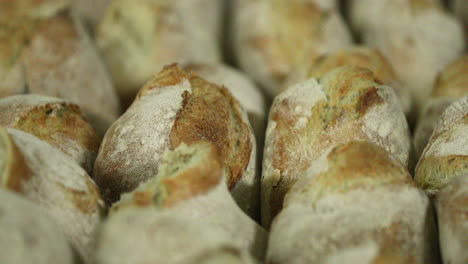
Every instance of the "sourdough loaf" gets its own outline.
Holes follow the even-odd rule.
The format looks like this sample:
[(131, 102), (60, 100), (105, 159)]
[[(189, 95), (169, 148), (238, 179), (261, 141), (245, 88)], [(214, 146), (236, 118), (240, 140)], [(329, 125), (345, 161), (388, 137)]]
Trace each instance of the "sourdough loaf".
[(379, 145), (388, 151), (407, 167), (410, 159), (410, 143), (408, 127), (405, 117), (399, 105), (398, 99), (391, 88), (380, 84), (369, 70), (356, 67), (340, 67), (326, 74), (318, 80), (313, 78), (295, 85), (289, 88), (275, 98), (270, 113), (266, 136), (262, 180), (262, 221), (265, 227), (269, 226), (272, 219), (281, 209), (284, 196), (291, 186), (303, 173), (328, 147), (353, 140), (367, 141)]
[(468, 172), (468, 96), (456, 101), (446, 109), (439, 119), (429, 140), (417, 164), (415, 179), (419, 184), (428, 194), (432, 196), (436, 194), (454, 179), (462, 176), (466, 176)]
[(266, 263), (282, 264), (333, 263), (366, 264), (391, 263), (422, 264), (439, 263), (436, 228), (430, 201), (423, 191), (418, 189), (407, 170), (399, 161), (382, 148), (367, 142), (348, 142), (330, 148), (310, 166), (303, 176), (289, 191), (286, 196), (283, 210), (274, 221), (271, 230)]
[(23, 195), (38, 205), (50, 215), (80, 254), (83, 259), (88, 260), (94, 243), (96, 228), (100, 221), (103, 205), (97, 186), (84, 170), (72, 159), (47, 143), (30, 134), (11, 128), (2, 128), (0, 130), (0, 176), (2, 188), (12, 190)]
[[(95, 49), (77, 16), (63, 7), (52, 5), (47, 1), (31, 6), (22, 7), (26, 3), (35, 1), (20, 0), (9, 9), (10, 5), (0, 5), (0, 9), (7, 14), (0, 19), (2, 25), (0, 39), (1, 52), (0, 57), (0, 76), (3, 80), (0, 85), (1, 95), (5, 96), (17, 93), (34, 93), (64, 98), (80, 106), (92, 124), (103, 134), (107, 128), (117, 117), (119, 113), (119, 104), (109, 76)], [(18, 9), (23, 11), (17, 15)]]
[(155, 176), (158, 172), (161, 158), (166, 151), (173, 149), (183, 143), (189, 145), (197, 142), (206, 140), (214, 143), (221, 158), (222, 166), (226, 169), (227, 184), (235, 199), (244, 211), (252, 215), (258, 211), (259, 182), (255, 172), (256, 149), (254, 136), (250, 127), (246, 113), (242, 110), (239, 104), (227, 89), (208, 82), (194, 74), (187, 74), (176, 65), (167, 66), (141, 89), (136, 99), (126, 113), (116, 121), (105, 135), (95, 163), (94, 177), (101, 189), (106, 200), (111, 203), (119, 199), (122, 193), (132, 191), (141, 183)]
[(14, 128), (34, 135), (40, 139), (45, 141), (52, 145), (71, 157), (91, 175), (95, 159), (99, 148), (100, 138), (94, 128), (90, 125), (77, 105), (61, 99), (33, 94), (27, 95), (16, 95), (0, 99), (0, 125)]
[(320, 55), (350, 45), (351, 37), (342, 19), (339, 14), (336, 0), (327, 0), (323, 1), (315, 0), (308, 1), (298, 0), (261, 0), (257, 1), (245, 0), (240, 0), (234, 2), (232, 24), (233, 46), (239, 66), (257, 82), (261, 85), (271, 97), (279, 93), (282, 85), (293, 68), (303, 60), (313, 61)]
[(369, 0), (351, 0), (350, 18), (353, 29), (358, 34), (365, 45), (378, 49), (389, 59), (405, 87), (410, 90), (418, 112), (421, 110), (431, 92), (431, 88), (437, 73), (462, 54), (464, 47), (464, 40), (462, 27), (456, 19), (444, 10), (440, 0), (383, 0), (379, 1)]
[(435, 82), (433, 90), (431, 95), (423, 109), (419, 118), (417, 126), (414, 135), (414, 143), (417, 154), (420, 156), (430, 137), (436, 123), (440, 116), (448, 106), (458, 99), (468, 95), (468, 55), (465, 55), (449, 65), (439, 74)]
[(57, 228), (52, 219), (36, 205), (14, 193), (4, 189), (0, 189), (0, 225), (0, 263), (5, 264), (21, 264), (25, 263), (46, 264), (54, 263), (69, 264), (73, 264), (73, 252), (65, 237)]
[[(205, 62), (212, 63), (221, 61), (215, 26), (211, 25), (220, 15), (215, 13), (217, 4), (200, 5), (200, 2), (213, 2), (213, 0), (191, 0), (175, 1), (153, 0), (115, 0), (110, 5), (97, 29), (96, 38), (99, 47), (112, 74), (118, 92), (125, 105), (130, 104), (141, 86), (151, 78), (154, 73), (160, 71), (164, 65), (171, 63), (201, 63)], [(203, 6), (207, 10), (201, 10)]]
[(142, 184), (134, 191), (123, 195), (120, 201), (114, 204), (111, 210), (112, 214), (129, 208), (142, 207), (154, 207), (162, 209), (181, 219), (189, 219), (194, 222), (199, 222), (211, 228), (214, 232), (221, 233), (230, 238), (232, 244), (241, 249), (249, 252), (259, 260), (263, 260), (266, 247), (267, 235), (263, 229), (239, 209), (226, 187), (225, 171), (219, 159), (219, 155), (214, 144), (210, 142), (197, 142), (188, 146), (183, 143), (173, 151), (169, 151), (164, 155), (160, 164), (159, 171), (156, 176)]

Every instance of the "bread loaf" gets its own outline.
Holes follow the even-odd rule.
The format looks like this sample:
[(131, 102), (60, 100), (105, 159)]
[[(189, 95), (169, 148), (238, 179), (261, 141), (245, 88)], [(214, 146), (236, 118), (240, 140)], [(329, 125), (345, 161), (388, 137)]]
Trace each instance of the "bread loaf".
[(192, 71), (208, 81), (225, 86), (240, 103), (248, 114), (249, 120), (256, 135), (257, 143), (263, 143), (264, 133), (265, 133), (266, 111), (265, 101), (263, 95), (253, 82), (241, 72), (226, 65), (218, 64), (191, 64), (184, 67), (186, 71)]
[(200, 222), (210, 227), (214, 232), (221, 233), (230, 238), (232, 244), (241, 249), (249, 252), (259, 260), (263, 260), (266, 247), (267, 235), (265, 231), (239, 209), (226, 187), (225, 171), (220, 161), (215, 145), (210, 142), (197, 142), (188, 146), (183, 143), (172, 151), (167, 152), (160, 163), (159, 171), (156, 176), (142, 184), (134, 191), (123, 195), (120, 201), (114, 204), (110, 212), (116, 212), (135, 207), (146, 207), (150, 206), (161, 208), (175, 216), (181, 219), (189, 219), (194, 222)]
[(0, 45), (2, 49), (0, 74), (5, 81), (6, 86), (0, 86), (1, 94), (5, 96), (14, 93), (35, 93), (67, 99), (81, 107), (93, 125), (103, 134), (107, 128), (117, 117), (119, 113), (119, 104), (109, 76), (77, 16), (60, 6), (52, 9), (47, 0), (43, 5), (24, 8), (23, 14), (19, 15), (14, 12), (22, 7), (21, 3), (32, 2), (25, 0), (19, 0), (13, 8), (7, 8), (11, 5), (1, 5), (0, 9), (7, 14), (0, 20), (5, 26), (1, 28), (0, 39)]
[(467, 135), (468, 127), (468, 96), (458, 100), (448, 107), (439, 119), (435, 127), (431, 137), (420, 158), (417, 165), (415, 178), (418, 183), (428, 194), (432, 196), (436, 194), (454, 179), (460, 176), (466, 176), (468, 171), (468, 139)]
[(414, 143), (417, 154), (420, 156), (430, 137), (436, 123), (440, 116), (448, 106), (458, 99), (468, 95), (468, 55), (465, 55), (449, 65), (439, 74), (435, 82), (433, 90), (431, 95), (423, 109), (418, 121), (414, 136)]
[(292, 86), (276, 97), (271, 108), (266, 135), (262, 180), (262, 221), (265, 227), (269, 226), (272, 219), (281, 209), (283, 202), (283, 197), (290, 187), (319, 156), (328, 148), (336, 144), (356, 140), (371, 142), (385, 149), (406, 166), (409, 164), (410, 143), (408, 127), (403, 113), (394, 92), (390, 87), (382, 85), (377, 81), (371, 71), (356, 67), (340, 67), (326, 74), (321, 78), (317, 80), (313, 78)]
[(103, 225), (93, 263), (100, 264), (128, 263), (137, 264), (155, 263), (176, 264), (191, 264), (208, 263), (210, 256), (214, 257), (235, 258), (234, 262), (213, 262), (218, 263), (254, 264), (247, 254), (231, 243), (230, 238), (211, 229), (211, 226), (201, 222), (194, 222), (189, 219), (181, 218), (169, 212), (161, 211), (154, 208), (140, 208), (122, 211), (109, 217)]
[(390, 60), (403, 84), (411, 92), (417, 111), (421, 110), (431, 92), (431, 88), (437, 73), (462, 54), (464, 47), (464, 40), (462, 27), (458, 21), (444, 10), (440, 0), (384, 0), (380, 1), (368, 0), (351, 0), (350, 18), (352, 26), (365, 45), (378, 49)]
[(111, 203), (119, 199), (121, 193), (132, 191), (138, 184), (153, 177), (157, 174), (162, 155), (167, 151), (175, 148), (183, 143), (188, 145), (205, 140), (213, 142), (216, 146), (226, 171), (228, 186), (234, 197), (243, 210), (252, 215), (258, 210), (259, 185), (255, 172), (255, 163), (256, 155), (255, 138), (248, 122), (247, 116), (240, 106), (227, 89), (210, 83), (195, 75), (186, 73), (175, 64), (167, 67), (157, 75), (141, 89), (136, 99), (126, 113), (116, 121), (105, 135), (95, 163), (94, 178), (101, 189), (106, 200)]
[(215, 20), (213, 13), (208, 11), (215, 7), (210, 5), (203, 6), (207, 13), (200, 13), (200, 0), (168, 1), (159, 0), (116, 0), (111, 3), (98, 27), (96, 35), (97, 43), (112, 74), (118, 92), (125, 105), (130, 104), (141, 86), (151, 78), (154, 73), (160, 71), (164, 65), (171, 63), (201, 63), (205, 62), (212, 63), (220, 61), (220, 53), (214, 27), (211, 23)]
[(353, 47), (345, 48), (329, 54), (324, 55), (313, 61), (308, 61), (304, 62), (304, 65), (298, 66), (296, 70), (292, 72), (285, 85), (283, 88), (286, 88), (296, 83), (304, 81), (312, 77), (316, 78), (320, 78), (328, 72), (336, 68), (343, 66), (354, 66), (366, 68), (372, 71), (376, 79), (385, 84), (393, 88), (399, 99), (403, 110), (406, 115), (409, 115), (411, 108), (411, 101), (409, 91), (402, 86), (400, 81), (399, 81), (393, 68), (387, 59), (376, 49), (372, 49), (361, 46), (355, 46)]
[(38, 205), (50, 215), (65, 234), (67, 238), (80, 254), (83, 259), (88, 260), (94, 244), (95, 232), (100, 219), (103, 208), (103, 204), (96, 185), (83, 169), (65, 154), (34, 136), (15, 129), (1, 127), (0, 132), (0, 179), (2, 188), (15, 191), (23, 195)]
[(328, 0), (322, 1), (314, 0), (310, 1), (296, 0), (262, 0), (258, 1), (244, 0), (234, 2), (232, 27), (233, 41), (233, 46), (239, 66), (257, 82), (261, 84), (267, 93), (271, 96), (278, 94), (284, 81), (297, 64), (301, 64), (302, 60), (312, 61), (321, 55), (350, 45), (351, 37), (338, 11), (336, 0)]
[(99, 147), (100, 139), (93, 127), (90, 125), (77, 105), (61, 99), (33, 94), (27, 95), (18, 95), (0, 99), (0, 125), (15, 128), (34, 135), (40, 139), (45, 141), (52, 145), (71, 157), (91, 175), (94, 163)]
[(69, 264), (74, 264), (72, 250), (65, 237), (56, 227), (55, 223), (38, 207), (31, 202), (7, 190), (0, 189), (0, 225), (0, 263), (5, 264), (21, 264), (25, 263), (46, 264), (54, 263)]
[(453, 180), (445, 187), (441, 190), (437, 197), (435, 202), (437, 211), (438, 219), (440, 243), (443, 262), (445, 264), (462, 264), (468, 262), (468, 253), (465, 246), (468, 245), (468, 213), (467, 215), (468, 207), (467, 201), (468, 199), (468, 178), (467, 174), (465, 174)]
[(418, 189), (407, 170), (401, 163), (382, 148), (367, 142), (350, 142), (332, 147), (313, 163), (298, 182), (290, 189), (286, 196), (283, 210), (274, 221), (271, 230), (266, 263), (282, 264), (331, 263), (368, 264), (387, 263), (439, 263), (436, 228), (431, 205), (429, 200), (422, 190)]

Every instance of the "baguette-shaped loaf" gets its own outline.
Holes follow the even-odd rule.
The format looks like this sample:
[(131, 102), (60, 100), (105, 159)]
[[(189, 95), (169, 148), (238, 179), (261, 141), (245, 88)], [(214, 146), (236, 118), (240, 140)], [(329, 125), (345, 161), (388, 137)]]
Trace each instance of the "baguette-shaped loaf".
[(59, 263), (64, 264), (73, 264), (73, 252), (65, 237), (57, 228), (52, 219), (36, 205), (14, 193), (0, 188), (0, 213), (0, 263), (5, 264), (26, 264), (30, 263), (41, 264)]
[(107, 128), (117, 117), (120, 110), (117, 96), (113, 88), (111, 80), (103, 63), (100, 59), (81, 22), (75, 14), (63, 9), (49, 9), (48, 1), (37, 7), (24, 8), (30, 11), (22, 15), (15, 15), (14, 10), (21, 7), (20, 3), (31, 2), (26, 0), (18, 0), (18, 5), (11, 9), (5, 8), (9, 5), (0, 6), (0, 10), (8, 12), (5, 18), (0, 18), (0, 23), (6, 25), (1, 27), (0, 40), (1, 51), (0, 60), (0, 75), (5, 81), (0, 84), (1, 95), (6, 96), (15, 93), (34, 93), (63, 98), (79, 105), (83, 110), (92, 124), (103, 134)]
[(273, 264), (341, 263), (356, 264), (366, 264), (391, 263), (420, 264), (439, 263), (436, 228), (430, 201), (423, 191), (418, 189), (407, 170), (400, 162), (382, 148), (367, 142), (349, 142), (330, 149), (310, 167), (303, 177), (291, 189), (286, 196), (283, 210), (274, 221), (271, 230), (266, 263)]
[(54, 147), (32, 135), (15, 129), (1, 127), (0, 132), (0, 173), (1, 187), (20, 193), (44, 209), (54, 220), (80, 254), (83, 259), (89, 260), (95, 237), (96, 228), (100, 221), (103, 205), (97, 186), (84, 170), (72, 159)]
[(405, 88), (410, 90), (418, 112), (420, 112), (430, 93), (436, 76), (443, 68), (461, 55), (464, 49), (463, 29), (459, 22), (447, 12), (443, 8), (440, 0), (382, 0), (378, 1), (370, 0), (351, 0), (350, 18), (353, 28), (360, 37), (365, 45), (379, 49), (390, 61), (394, 67)]
[[(164, 65), (172, 63), (215, 63), (221, 60), (220, 55), (218, 37), (212, 24), (220, 15), (210, 11), (219, 4), (198, 5), (201, 0), (166, 1), (162, 0), (114, 0), (107, 10), (104, 17), (97, 30), (96, 37), (97, 43), (110, 70), (122, 102), (126, 105), (130, 104), (139, 90), (152, 76), (156, 72), (160, 71)], [(206, 13), (200, 12), (201, 7), (205, 8)], [(209, 2), (214, 0), (203, 0)]]
[(105, 135), (95, 163), (94, 177), (101, 189), (106, 200), (110, 203), (118, 200), (122, 193), (132, 191), (140, 183), (153, 177), (157, 174), (162, 155), (167, 151), (175, 148), (183, 143), (188, 145), (201, 141), (209, 141), (215, 144), (226, 172), (227, 182), (229, 189), (242, 209), (251, 215), (258, 211), (259, 195), (259, 183), (255, 171), (256, 150), (255, 137), (249, 124), (247, 115), (241, 108), (238, 102), (226, 88), (208, 82), (194, 74), (189, 74), (180, 69), (177, 65), (171, 65), (166, 67), (141, 89), (136, 99), (126, 113), (116, 121)]
[(45, 141), (52, 145), (71, 157), (91, 175), (95, 159), (99, 148), (100, 138), (94, 128), (90, 125), (77, 105), (61, 99), (33, 94), (27, 95), (16, 95), (0, 99), (0, 125), (15, 128), (34, 135), (40, 139)]
[(351, 37), (338, 11), (336, 0), (327, 0), (323, 1), (313, 0), (309, 1), (297, 0), (261, 0), (257, 1), (245, 0), (239, 0), (234, 3), (232, 28), (233, 40), (233, 47), (240, 67), (265, 89), (264, 90), (271, 96), (278, 94), (285, 80), (293, 69), (304, 60), (312, 61), (321, 55), (347, 46), (351, 44)]
[(437, 121), (446, 108), (458, 99), (468, 95), (468, 55), (465, 55), (448, 66), (438, 75), (431, 95), (420, 115), (414, 136), (414, 144), (418, 156), (420, 156), (426, 145), (437, 122)]
[[(212, 229), (210, 225), (175, 215), (171, 212), (163, 211), (151, 207), (125, 210), (110, 216), (103, 225), (100, 233), (99, 242), (94, 257), (94, 263), (99, 264), (131, 263), (136, 264), (158, 263), (171, 264), (209, 264), (213, 263), (240, 264), (254, 264), (246, 252), (236, 247), (225, 234)], [(217, 258), (228, 262), (212, 262)]]
[(218, 153), (214, 144), (210, 142), (199, 142), (188, 146), (183, 143), (173, 151), (167, 152), (162, 159), (158, 174), (154, 177), (142, 184), (133, 192), (123, 195), (120, 201), (114, 204), (111, 212), (116, 212), (135, 207), (146, 207), (150, 206), (162, 208), (181, 219), (189, 219), (194, 222), (200, 222), (209, 227), (215, 232), (224, 233), (236, 247), (249, 252), (259, 260), (263, 260), (266, 247), (267, 235), (263, 228), (262, 228), (240, 210), (227, 189), (225, 181), (225, 171), (221, 164)]
[(298, 66), (297, 70), (293, 71), (288, 79), (284, 88), (286, 88), (296, 83), (304, 81), (312, 77), (319, 79), (328, 72), (336, 68), (343, 66), (354, 66), (366, 68), (372, 71), (376, 79), (377, 79), (384, 84), (393, 88), (395, 92), (400, 100), (404, 113), (408, 115), (411, 109), (411, 101), (409, 91), (403, 87), (401, 83), (398, 79), (394, 70), (390, 63), (377, 49), (373, 49), (361, 46), (348, 47), (350, 48), (341, 49), (335, 52), (321, 56), (317, 60), (305, 62), (303, 66)]
[(313, 78), (292, 86), (276, 97), (271, 108), (266, 135), (262, 182), (262, 221), (265, 227), (269, 226), (271, 220), (281, 209), (283, 202), (283, 197), (290, 187), (311, 164), (315, 160), (329, 147), (338, 143), (343, 143), (353, 140), (358, 140), (371, 142), (384, 148), (406, 166), (409, 162), (410, 144), (408, 126), (394, 91), (390, 87), (379, 84), (370, 70), (356, 67), (340, 67), (326, 74), (318, 80)]
[(468, 188), (468, 175), (466, 174), (454, 180), (441, 190), (437, 197), (435, 202), (437, 211), (441, 252), (444, 264), (463, 264), (468, 262), (468, 253), (467, 249), (468, 241)]
[(417, 164), (415, 178), (418, 183), (428, 194), (432, 196), (436, 194), (454, 179), (468, 174), (468, 96), (456, 101), (446, 109), (439, 119), (429, 140)]
[(191, 64), (184, 67), (187, 71), (192, 71), (208, 81), (216, 84), (225, 86), (241, 104), (247, 113), (258, 143), (263, 141), (265, 131), (266, 113), (266, 107), (263, 95), (253, 82), (241, 72), (229, 66), (221, 64)]

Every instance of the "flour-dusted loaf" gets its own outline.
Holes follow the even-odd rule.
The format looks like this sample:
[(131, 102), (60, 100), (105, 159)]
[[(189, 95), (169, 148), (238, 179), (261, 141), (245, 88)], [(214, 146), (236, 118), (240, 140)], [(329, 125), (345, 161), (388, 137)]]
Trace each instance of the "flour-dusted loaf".
[(243, 209), (251, 215), (258, 211), (259, 195), (259, 185), (255, 170), (256, 151), (255, 138), (245, 113), (238, 102), (226, 88), (208, 82), (194, 74), (184, 72), (176, 65), (171, 65), (166, 67), (142, 88), (136, 99), (126, 113), (116, 121), (105, 135), (95, 164), (94, 177), (101, 189), (106, 200), (111, 203), (119, 199), (121, 194), (135, 189), (140, 183), (153, 177), (157, 174), (161, 159), (165, 152), (178, 146), (183, 143), (188, 145), (205, 140), (213, 142), (217, 147), (223, 166), (226, 170), (227, 184), (235, 199)]
[(352, 26), (365, 45), (378, 49), (389, 59), (406, 89), (410, 89), (417, 111), (421, 111), (426, 99), (430, 94), (435, 77), (443, 68), (461, 55), (464, 49), (464, 39), (462, 26), (454, 17), (444, 10), (440, 0), (383, 0), (379, 1), (369, 0), (351, 0), (350, 17)]
[(191, 64), (184, 67), (186, 71), (192, 71), (208, 81), (216, 84), (225, 86), (241, 104), (247, 113), (251, 124), (257, 139), (257, 143), (263, 143), (264, 133), (266, 118), (266, 107), (263, 95), (253, 82), (243, 73), (229, 66), (221, 64)]
[(429, 139), (436, 123), (440, 116), (448, 106), (458, 99), (468, 95), (468, 55), (465, 55), (449, 65), (439, 74), (435, 82), (433, 90), (420, 115), (414, 135), (414, 144), (418, 156), (421, 154)]
[(423, 191), (419, 189), (402, 163), (381, 147), (367, 142), (348, 142), (328, 149), (321, 157), (312, 164), (302, 177), (290, 190), (286, 196), (283, 210), (274, 221), (271, 230), (266, 263), (277, 264), (338, 263), (361, 264), (393, 263), (420, 264), (439, 263), (439, 255), (435, 220), (430, 201)]
[(36, 205), (22, 197), (8, 190), (0, 189), (0, 228), (0, 263), (5, 264), (26, 264), (30, 263), (39, 264), (48, 264), (53, 263), (70, 264), (74, 263), (72, 250), (65, 237), (56, 226), (52, 219)]
[(235, 52), (237, 61), (241, 68), (263, 87), (269, 95), (273, 96), (279, 93), (283, 83), (295, 66), (304, 60), (313, 60), (321, 55), (350, 45), (351, 37), (342, 19), (339, 14), (336, 0), (327, 0), (323, 1), (315, 0), (261, 0), (257, 1), (247, 0), (234, 1), (231, 35), (233, 33), (233, 48)]
[(90, 125), (77, 105), (62, 99), (34, 94), (20, 95), (10, 96), (6, 98), (0, 99), (0, 125), (15, 128), (34, 135), (40, 139), (45, 141), (52, 145), (71, 157), (91, 175), (95, 159), (99, 148), (100, 138), (94, 128)]
[(210, 0), (179, 0), (175, 1), (155, 0), (115, 0), (110, 5), (102, 21), (97, 28), (96, 37), (97, 43), (112, 74), (118, 92), (123, 102), (127, 105), (131, 103), (138, 90), (151, 78), (153, 74), (161, 70), (163, 66), (172, 63), (213, 63), (221, 61), (218, 38), (215, 27), (211, 25), (220, 15), (210, 11), (219, 4), (209, 4)]
[(241, 249), (249, 252), (259, 260), (263, 260), (267, 242), (267, 233), (238, 207), (228, 190), (225, 181), (225, 171), (219, 159), (219, 155), (214, 144), (210, 142), (199, 142), (189, 145), (182, 144), (173, 151), (167, 152), (160, 163), (159, 172), (155, 177), (141, 184), (137, 189), (130, 193), (124, 194), (119, 202), (115, 203), (111, 211), (113, 213), (136, 207), (147, 207), (151, 206), (160, 208), (182, 219), (189, 219), (194, 222), (199, 222), (211, 228), (214, 232), (221, 233), (230, 238), (232, 244)]
[(15, 191), (23, 195), (38, 205), (51, 216), (83, 259), (87, 260), (94, 246), (95, 232), (100, 221), (104, 203), (101, 199), (97, 186), (84, 170), (73, 160), (65, 154), (45, 142), (30, 134), (14, 129), (1, 127), (0, 132), (0, 173), (1, 187), (7, 189)]
[[(241, 250), (234, 245), (229, 237), (212, 229), (210, 225), (200, 222), (195, 222), (185, 218), (181, 218), (167, 211), (160, 211), (152, 207), (126, 210), (110, 216), (103, 225), (93, 263), (100, 264), (130, 263), (135, 264), (160, 263), (169, 264), (206, 264), (210, 263), (243, 264), (250, 264), (254, 263), (245, 251)], [(209, 258), (230, 258), (232, 262), (209, 262)]]
[(319, 59), (311, 61), (305, 61), (303, 65), (297, 67), (297, 70), (293, 71), (288, 79), (284, 88), (286, 88), (298, 82), (304, 81), (312, 77), (319, 78), (330, 71), (341, 66), (354, 66), (366, 68), (372, 71), (376, 79), (394, 89), (401, 103), (404, 112), (408, 115), (411, 109), (411, 100), (409, 90), (404, 88), (397, 77), (395, 71), (390, 63), (377, 49), (373, 49), (362, 46), (355, 46), (343, 49), (321, 56)]
[[(110, 77), (83, 27), (80, 19), (73, 13), (61, 6), (56, 7), (45, 1), (40, 4), (24, 7), (27, 3), (38, 1), (18, 0), (14, 4), (0, 5), (0, 13), (4, 12), (6, 16), (1, 16), (0, 21), (3, 25), (0, 29), (0, 45), (1, 49), (0, 62), (0, 76), (3, 80), (0, 85), (0, 95), (5, 96), (17, 93), (34, 93), (63, 98), (79, 105), (92, 124), (103, 134), (107, 128), (117, 117), (120, 111), (118, 99), (112, 85)], [(24, 15), (14, 13), (18, 9), (23, 10)]]
[(418, 183), (429, 195), (434, 196), (443, 188), (453, 180), (459, 177), (468, 175), (468, 139), (467, 135), (468, 131), (468, 96), (466, 96), (456, 101), (446, 109), (439, 119), (429, 140), (417, 164), (415, 178)]
[(284, 196), (291, 186), (303, 173), (326, 149), (335, 144), (356, 140), (372, 142), (384, 148), (407, 167), (410, 156), (410, 142), (407, 122), (392, 88), (379, 84), (370, 70), (358, 67), (346, 66), (331, 71), (319, 79), (312, 78), (292, 86), (276, 97), (271, 108), (266, 135), (262, 180), (262, 221), (265, 227), (269, 226), (272, 219), (281, 209)]
[(441, 190), (437, 197), (435, 202), (437, 211), (441, 252), (444, 264), (463, 264), (468, 262), (468, 253), (467, 249), (468, 241), (468, 212), (468, 175), (465, 174), (453, 180), (445, 187)]

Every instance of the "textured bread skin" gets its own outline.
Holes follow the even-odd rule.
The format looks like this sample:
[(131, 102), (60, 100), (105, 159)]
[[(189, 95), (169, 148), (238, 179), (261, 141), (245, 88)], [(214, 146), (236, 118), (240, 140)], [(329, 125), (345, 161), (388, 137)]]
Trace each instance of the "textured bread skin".
[(6, 23), (7, 27), (1, 27), (4, 32), (0, 33), (0, 45), (3, 51), (0, 57), (0, 63), (4, 68), (0, 68), (0, 78), (5, 79), (6, 87), (0, 87), (2, 97), (16, 93), (34, 93), (63, 98), (79, 105), (99, 132), (103, 134), (112, 121), (116, 119), (120, 110), (118, 99), (113, 88), (111, 80), (93, 45), (89, 39), (80, 21), (74, 13), (61, 9), (53, 9), (54, 12), (45, 12), (46, 15), (29, 17), (8, 15), (9, 20), (5, 21), (0, 18), (0, 23)]
[(262, 180), (262, 222), (264, 226), (268, 227), (272, 219), (281, 209), (284, 195), (290, 187), (316, 159), (330, 147), (338, 143), (343, 143), (353, 140), (367, 141), (379, 145), (388, 151), (403, 164), (407, 166), (409, 162), (410, 144), (408, 126), (395, 94), (390, 87), (380, 85), (369, 70), (355, 67), (340, 67), (330, 72), (317, 81), (313, 78), (290, 87), (278, 96), (273, 103), (270, 113), (266, 136)]
[(225, 254), (226, 251), (231, 252), (246, 264), (254, 263), (246, 253), (234, 245), (226, 234), (219, 232), (202, 221), (197, 221), (179, 216), (169, 211), (162, 211), (150, 207), (122, 211), (110, 216), (103, 226), (101, 232), (98, 246), (94, 258), (95, 262), (100, 264), (123, 263), (143, 264), (148, 263), (185, 264), (205, 263), (200, 260), (211, 254)]
[(30, 134), (11, 128), (1, 128), (0, 137), (2, 147), (0, 155), (4, 166), (0, 166), (1, 186), (6, 189), (13, 190), (21, 194), (41, 207), (52, 217), (65, 235), (84, 260), (89, 260), (91, 251), (94, 246), (95, 233), (100, 220), (104, 205), (96, 185), (86, 172), (71, 159), (60, 151)]
[(468, 95), (468, 55), (465, 55), (449, 65), (439, 74), (435, 82), (432, 93), (421, 114), (414, 135), (414, 143), (417, 154), (420, 155), (424, 149), (439, 118), (446, 108), (456, 100)]
[(337, 9), (337, 1), (333, 0), (318, 1), (286, 0), (263, 0), (257, 1), (242, 0), (234, 2), (232, 27), (233, 41), (233, 46), (239, 66), (257, 82), (271, 97), (279, 93), (282, 85), (294, 67), (304, 60), (313, 61), (320, 55), (351, 45), (351, 37)]
[(31, 202), (7, 190), (0, 189), (0, 213), (0, 263), (5, 264), (32, 263), (42, 264), (57, 263), (70, 264), (74, 263), (72, 250), (65, 237), (57, 228), (52, 219), (38, 207)]
[(18, 95), (0, 99), (0, 125), (15, 128), (34, 135), (40, 139), (45, 141), (52, 145), (71, 157), (91, 175), (94, 163), (99, 147), (100, 139), (93, 127), (90, 125), (78, 106), (61, 99), (33, 94), (28, 95)]
[(263, 95), (253, 82), (243, 73), (229, 66), (221, 64), (190, 64), (183, 67), (187, 71), (191, 71), (210, 82), (226, 87), (243, 107), (247, 113), (258, 143), (263, 142), (266, 118), (266, 107)]
[(462, 54), (465, 46), (462, 25), (452, 16), (444, 11), (440, 0), (384, 0), (380, 1), (366, 0), (352, 0), (350, 11), (350, 19), (353, 30), (358, 34), (365, 45), (378, 49), (389, 59), (405, 87), (411, 91), (416, 112), (420, 113), (431, 91), (437, 73)]
[[(160, 0), (116, 0), (111, 3), (98, 27), (96, 34), (97, 43), (110, 70), (122, 102), (126, 105), (130, 104), (140, 88), (151, 78), (154, 73), (162, 70), (163, 66), (172, 63), (213, 63), (221, 61), (216, 32), (213, 26), (213, 12), (209, 11), (219, 4), (199, 5), (201, 0), (166, 1)], [(203, 15), (196, 11), (203, 6), (207, 13)], [(204, 0), (202, 2), (209, 2), (214, 0)]]
[(271, 230), (266, 263), (273, 264), (289, 263), (293, 264), (318, 263), (357, 263), (361, 264), (394, 263), (439, 263), (436, 228), (430, 201), (421, 189), (419, 190), (405, 167), (382, 148), (368, 142), (349, 142), (332, 148), (313, 164), (301, 180), (296, 183), (286, 196), (283, 210), (274, 221)]
[(468, 96), (466, 96), (456, 101), (446, 109), (439, 119), (417, 165), (415, 178), (419, 185), (431, 196), (435, 195), (454, 179), (460, 176), (466, 176), (468, 172), (468, 138), (466, 137), (468, 129)]
[(373, 49), (362, 46), (355, 46), (353, 47), (345, 48), (329, 54), (324, 55), (317, 59), (312, 61), (308, 61), (304, 62), (304, 65), (298, 66), (296, 71), (294, 71), (288, 79), (285, 86), (282, 88), (286, 88), (296, 83), (307, 80), (312, 77), (316, 78), (320, 78), (328, 72), (336, 68), (343, 66), (353, 66), (366, 68), (372, 71), (376, 79), (394, 89), (395, 92), (400, 100), (401, 105), (405, 114), (408, 115), (411, 109), (411, 98), (408, 90), (403, 87), (398, 79), (394, 70), (390, 63), (377, 49)]
[(453, 180), (437, 195), (435, 202), (437, 211), (440, 243), (443, 262), (445, 264), (462, 264), (468, 262), (468, 253), (466, 250), (466, 246), (468, 243), (468, 237), (465, 235), (468, 234), (468, 176), (465, 174)]
[(111, 203), (119, 199), (120, 194), (133, 190), (142, 182), (151, 178), (157, 174), (162, 155), (167, 151), (175, 148), (183, 143), (188, 145), (203, 141), (209, 141), (215, 144), (223, 166), (226, 171), (228, 186), (241, 208), (250, 214), (258, 211), (258, 179), (255, 172), (256, 149), (255, 138), (248, 122), (247, 116), (238, 103), (227, 89), (208, 82), (193, 74), (189, 74), (180, 69), (177, 65), (170, 65), (158, 74), (141, 89), (136, 99), (126, 113), (115, 122), (104, 137), (95, 165), (94, 176), (103, 193), (106, 200)]
[(154, 207), (163, 209), (183, 219), (191, 219), (195, 222), (201, 221), (215, 231), (224, 233), (231, 239), (232, 243), (243, 250), (248, 251), (259, 260), (263, 260), (267, 241), (267, 234), (263, 229), (239, 209), (226, 187), (225, 180), (225, 172), (221, 164), (219, 155), (214, 144), (210, 142), (198, 142), (188, 146), (183, 143), (173, 151), (165, 153), (157, 175), (144, 183), (132, 192), (123, 195), (119, 202), (115, 203), (110, 213), (117, 213), (129, 208)]

